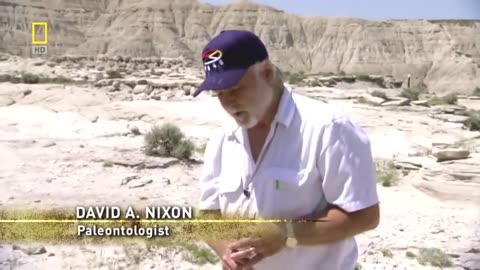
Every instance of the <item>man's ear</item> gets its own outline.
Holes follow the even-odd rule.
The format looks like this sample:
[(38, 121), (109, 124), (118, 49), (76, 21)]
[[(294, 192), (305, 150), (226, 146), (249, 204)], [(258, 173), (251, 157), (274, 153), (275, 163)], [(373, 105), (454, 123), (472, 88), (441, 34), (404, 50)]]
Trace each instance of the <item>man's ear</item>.
[(270, 83), (272, 83), (274, 79), (274, 67), (271, 62), (267, 59), (262, 64), (262, 75), (265, 80)]

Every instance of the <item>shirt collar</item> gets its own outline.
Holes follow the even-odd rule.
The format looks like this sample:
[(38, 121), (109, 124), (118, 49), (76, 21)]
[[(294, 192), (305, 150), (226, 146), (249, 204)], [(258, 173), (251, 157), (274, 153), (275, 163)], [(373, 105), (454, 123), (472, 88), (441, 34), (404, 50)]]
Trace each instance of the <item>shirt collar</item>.
[(284, 88), (277, 112), (276, 117), (275, 115), (274, 121), (282, 124), (287, 128), (289, 127), (292, 121), (295, 110), (294, 102), (292, 96), (292, 92), (288, 88)]

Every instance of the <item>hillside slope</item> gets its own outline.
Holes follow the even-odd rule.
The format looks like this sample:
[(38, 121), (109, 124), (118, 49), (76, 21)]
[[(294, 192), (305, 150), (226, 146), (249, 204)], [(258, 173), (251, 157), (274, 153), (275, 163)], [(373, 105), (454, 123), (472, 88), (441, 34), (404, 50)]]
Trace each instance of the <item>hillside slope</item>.
[(0, 0), (0, 51), (18, 55), (31, 56), (31, 21), (47, 21), (49, 25), (49, 55), (71, 54), (94, 55), (100, 54), (144, 57), (151, 56), (177, 57), (181, 55), (193, 59), (195, 64), (200, 64), (200, 50), (211, 37), (225, 29), (246, 29), (256, 32), (268, 46), (273, 60), (284, 70), (295, 71), (303, 70), (309, 73), (330, 72), (338, 73), (342, 71), (348, 74), (368, 74), (391, 75), (400, 80), (405, 79), (408, 73), (412, 74), (413, 84), (424, 82), (432, 92), (442, 93), (455, 91), (470, 94), (475, 87), (480, 87), (480, 22), (469, 21), (371, 21), (360, 19), (305, 17), (289, 14), (279, 10), (247, 1), (241, 1), (225, 6), (214, 6), (200, 3), (195, 0), (143, 0), (135, 1), (113, 0)]

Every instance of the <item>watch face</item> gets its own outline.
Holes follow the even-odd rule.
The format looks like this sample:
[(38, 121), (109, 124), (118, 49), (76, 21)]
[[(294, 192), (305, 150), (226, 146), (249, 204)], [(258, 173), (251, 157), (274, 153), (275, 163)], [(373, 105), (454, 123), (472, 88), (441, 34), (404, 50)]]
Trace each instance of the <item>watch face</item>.
[(296, 247), (297, 243), (297, 240), (294, 238), (289, 237), (287, 240), (286, 245), (289, 247)]

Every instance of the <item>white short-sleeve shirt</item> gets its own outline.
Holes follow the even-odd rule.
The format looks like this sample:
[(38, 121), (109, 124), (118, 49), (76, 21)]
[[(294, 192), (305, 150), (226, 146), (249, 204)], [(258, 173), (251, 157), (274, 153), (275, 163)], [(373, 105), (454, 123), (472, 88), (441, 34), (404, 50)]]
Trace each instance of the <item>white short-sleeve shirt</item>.
[[(330, 105), (293, 93), (286, 88), (282, 95), (277, 114), (273, 122), (263, 150), (255, 164), (251, 156), (246, 131), (238, 126), (226, 127), (209, 141), (205, 152), (203, 173), (200, 180), (200, 210), (221, 210), (222, 214), (233, 214), (266, 219), (293, 219), (326, 209), (328, 204), (334, 204), (350, 212), (360, 210), (378, 203), (375, 172), (369, 140), (364, 130), (347, 116)], [(255, 265), (255, 270), (270, 269), (290, 269), (315, 270), (319, 269), (344, 270), (354, 270), (358, 254), (357, 246), (353, 237), (330, 244), (314, 246), (298, 246), (293, 249), (287, 248)]]

